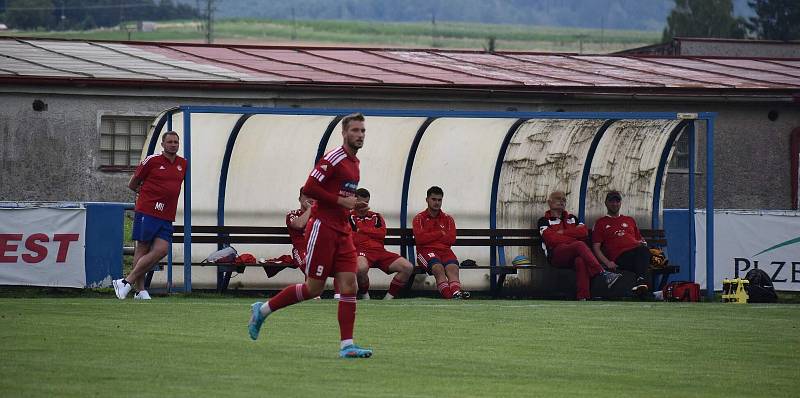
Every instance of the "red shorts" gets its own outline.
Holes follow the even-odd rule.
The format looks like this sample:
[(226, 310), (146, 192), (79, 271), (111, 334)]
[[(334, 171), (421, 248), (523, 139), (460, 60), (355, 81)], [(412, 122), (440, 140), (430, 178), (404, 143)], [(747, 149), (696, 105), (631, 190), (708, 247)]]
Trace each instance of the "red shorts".
[(417, 250), (417, 263), (429, 273), (431, 272), (431, 268), (434, 264), (439, 263), (445, 266), (449, 264), (454, 264), (458, 265), (458, 261), (455, 255), (451, 249), (436, 249), (419, 247)]
[(308, 238), (307, 254), (305, 259), (306, 267), (306, 276), (315, 279), (324, 280), (338, 272), (357, 272), (356, 252), (351, 234), (338, 231), (327, 226), (318, 219), (307, 224), (306, 231)]
[(387, 274), (393, 273), (394, 272), (389, 270), (389, 266), (401, 256), (398, 254), (383, 249), (371, 248), (358, 251), (358, 255), (366, 258), (370, 268), (378, 268)]
[(296, 248), (292, 248), (292, 257), (294, 265), (305, 274), (306, 270), (305, 260), (306, 254), (306, 249), (300, 250)]

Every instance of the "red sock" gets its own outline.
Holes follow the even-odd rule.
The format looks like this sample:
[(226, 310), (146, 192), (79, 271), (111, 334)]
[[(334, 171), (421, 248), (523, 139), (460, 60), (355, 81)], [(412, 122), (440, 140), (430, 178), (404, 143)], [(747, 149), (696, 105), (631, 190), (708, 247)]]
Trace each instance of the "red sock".
[(456, 292), (460, 292), (461, 290), (461, 286), (459, 281), (450, 281), (449, 284), (449, 289), (450, 287), (451, 294)]
[(448, 299), (452, 298), (452, 295), (451, 290), (448, 284), (449, 283), (445, 281), (437, 285), (437, 288), (443, 298)]
[(268, 305), (273, 312), (285, 307), (311, 298), (307, 286), (304, 284), (297, 284), (295, 285), (291, 285), (285, 288), (275, 296), (269, 300)]
[(370, 283), (368, 278), (365, 278), (365, 279), (364, 283), (359, 283), (358, 285), (358, 289), (357, 293), (360, 295), (366, 294), (369, 290)]
[(341, 340), (353, 339), (353, 334), (356, 312), (356, 296), (351, 294), (342, 294), (339, 301), (338, 308), (338, 318), (340, 329)]
[(389, 287), (388, 292), (392, 297), (396, 297), (400, 294), (399, 293), (404, 286), (406, 282), (403, 278), (398, 278), (398, 276), (395, 276), (392, 280)]

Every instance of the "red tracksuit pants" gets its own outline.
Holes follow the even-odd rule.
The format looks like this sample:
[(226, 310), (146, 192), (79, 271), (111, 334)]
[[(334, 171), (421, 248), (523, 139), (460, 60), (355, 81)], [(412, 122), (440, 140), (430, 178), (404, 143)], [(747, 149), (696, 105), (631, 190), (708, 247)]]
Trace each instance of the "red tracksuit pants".
[(603, 269), (589, 247), (583, 241), (573, 241), (573, 242), (562, 244), (555, 248), (551, 260), (551, 265), (562, 268), (575, 268), (576, 276), (577, 299), (590, 299), (590, 292), (589, 288), (591, 279), (603, 271)]

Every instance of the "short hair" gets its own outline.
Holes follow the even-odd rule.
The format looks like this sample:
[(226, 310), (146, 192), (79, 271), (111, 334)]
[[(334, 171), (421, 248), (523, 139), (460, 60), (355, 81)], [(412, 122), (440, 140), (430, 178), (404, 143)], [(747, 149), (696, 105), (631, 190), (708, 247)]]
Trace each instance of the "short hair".
[(349, 125), (352, 121), (359, 121), (364, 122), (365, 118), (363, 114), (361, 113), (354, 113), (346, 116), (342, 119), (342, 126), (343, 130), (347, 130), (347, 129)]
[(179, 134), (177, 132), (173, 131), (168, 131), (164, 133), (163, 132), (161, 139), (162, 142), (164, 142), (166, 138), (166, 136), (170, 135), (174, 135), (179, 138)]
[(427, 190), (426, 195), (426, 197), (430, 197), (433, 194), (437, 194), (443, 196), (443, 189), (437, 186), (432, 186)]
[(562, 199), (566, 200), (566, 196), (565, 192), (558, 190), (551, 192), (550, 195), (548, 197), (548, 201), (554, 199), (554, 197), (558, 197), (561, 199)]
[(370, 193), (367, 189), (363, 188), (359, 188), (355, 191), (355, 195), (359, 197), (370, 198)]

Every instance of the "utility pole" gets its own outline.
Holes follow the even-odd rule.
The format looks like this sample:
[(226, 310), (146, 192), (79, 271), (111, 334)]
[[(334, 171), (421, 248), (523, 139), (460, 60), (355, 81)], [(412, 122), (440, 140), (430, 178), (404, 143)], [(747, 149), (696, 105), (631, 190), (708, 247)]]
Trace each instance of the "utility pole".
[(213, 4), (214, 0), (207, 0), (206, 9), (206, 44), (213, 44), (213, 13), (214, 9)]

